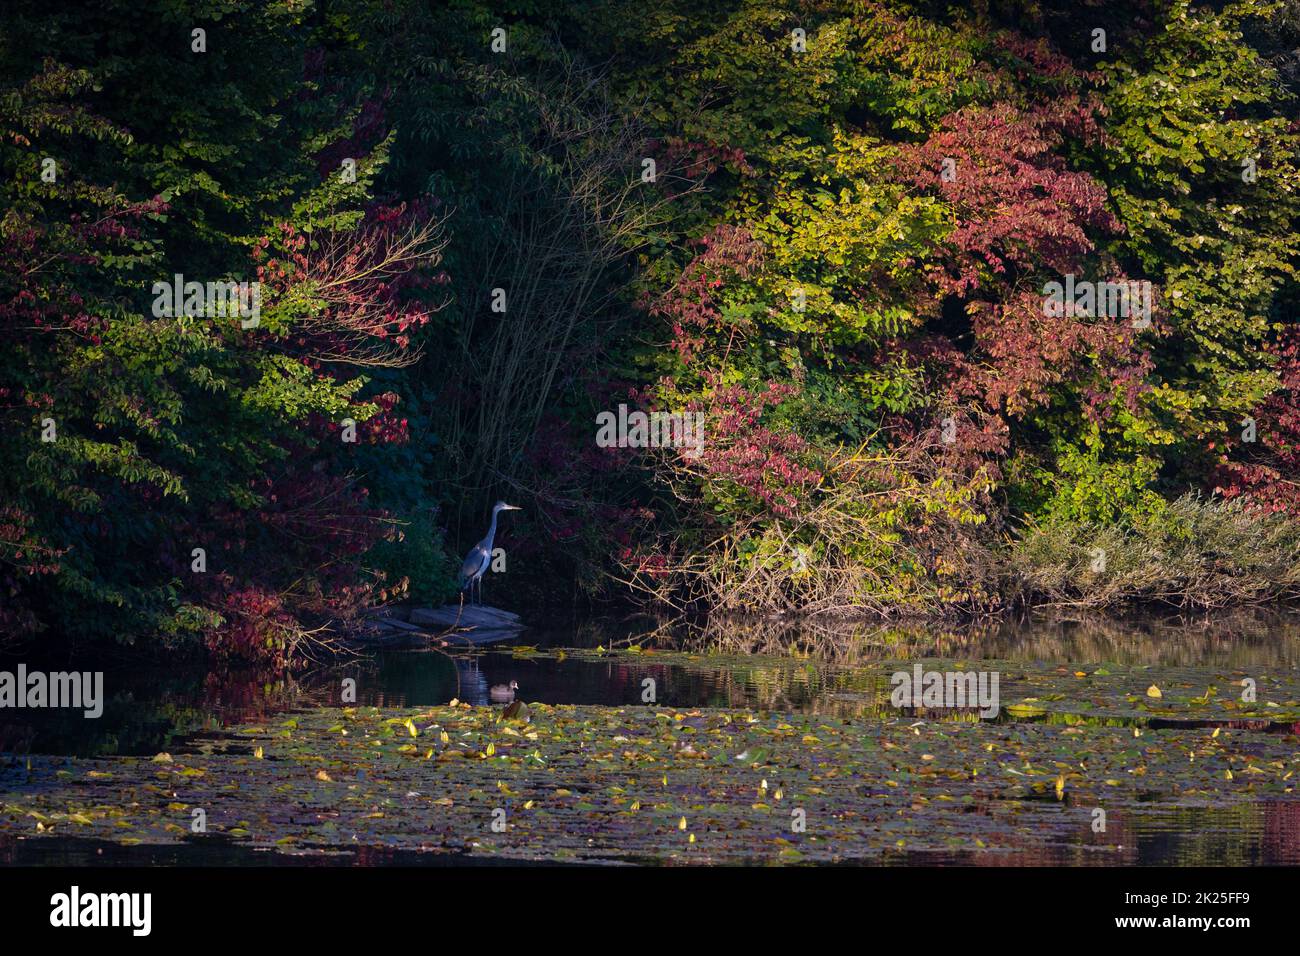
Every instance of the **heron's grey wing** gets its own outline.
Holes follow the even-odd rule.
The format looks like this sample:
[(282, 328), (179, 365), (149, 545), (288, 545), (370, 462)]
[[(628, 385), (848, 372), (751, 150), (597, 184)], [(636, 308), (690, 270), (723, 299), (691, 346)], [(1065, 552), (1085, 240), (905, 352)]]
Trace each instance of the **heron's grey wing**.
[(469, 553), (462, 565), (460, 573), (460, 580), (462, 588), (471, 580), (481, 574), (485, 570), (490, 559), (489, 553), (480, 545), (476, 545)]

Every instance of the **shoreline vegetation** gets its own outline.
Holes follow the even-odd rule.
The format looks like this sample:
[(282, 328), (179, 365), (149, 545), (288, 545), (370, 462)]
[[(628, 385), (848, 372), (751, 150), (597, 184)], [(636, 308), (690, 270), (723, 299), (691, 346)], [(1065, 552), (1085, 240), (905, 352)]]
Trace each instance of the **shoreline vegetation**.
[(213, 0), (194, 24), (162, 0), (60, 4), (9, 0), (0, 39), (0, 646), (30, 648), (60, 638), (129, 655), (206, 654), (214, 664), (291, 671), (328, 654), (378, 607), (454, 603), (459, 566), (500, 500), (520, 506), (499, 529), (481, 586), (487, 604), (533, 613), (633, 604), (673, 614), (956, 619), (1031, 611), (1213, 610), (1300, 598), (1300, 21), (1293, 3), (1098, 0), (1081, 27), (1074, 0), (1005, 5), (856, 0), (570, 0), (560, 3), (395, 0), (257, 5)]
[[(774, 613), (804, 616), (907, 618), (977, 617), (1009, 612), (1073, 609), (1124, 612), (1145, 604), (1165, 609), (1200, 611), (1275, 603), (1281, 605), (1300, 599), (1300, 523), (1285, 515), (1249, 508), (1246, 503), (1185, 496), (1163, 507), (1159, 515), (1131, 526), (1065, 521), (1028, 524), (1000, 548), (971, 535), (951, 550), (932, 555), (930, 565), (934, 570), (906, 590), (842, 556), (857, 542), (850, 522), (838, 539), (829, 533), (803, 553), (815, 551), (821, 560), (809, 560), (786, 542), (803, 530), (795, 521), (774, 530), (769, 557), (739, 558), (732, 541), (712, 547), (698, 560), (630, 580), (634, 589), (661, 607), (685, 610), (698, 603), (706, 612)], [(760, 540), (756, 549), (762, 555), (766, 542)], [(909, 550), (899, 541), (894, 552)]]

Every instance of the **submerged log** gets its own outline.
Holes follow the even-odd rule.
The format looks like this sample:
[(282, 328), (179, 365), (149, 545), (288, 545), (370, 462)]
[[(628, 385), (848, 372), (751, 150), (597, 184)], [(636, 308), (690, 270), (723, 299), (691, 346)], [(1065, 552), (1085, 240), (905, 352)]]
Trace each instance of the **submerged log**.
[(519, 630), (524, 627), (518, 614), (495, 608), (478, 606), (446, 605), (437, 609), (419, 608), (412, 609), (409, 620), (411, 624), (427, 627), (446, 628), (471, 628), (489, 630)]
[(439, 637), (448, 643), (482, 644), (515, 637), (524, 627), (519, 615), (496, 608), (466, 605), (446, 605), (437, 609), (418, 608), (411, 610), (410, 623), (440, 631)]
[(397, 649), (426, 647), (431, 643), (476, 645), (514, 638), (526, 627), (517, 614), (499, 609), (474, 605), (448, 605), (438, 608), (393, 607), (374, 610), (366, 614), (367, 622), (354, 637), (355, 643), (372, 648)]
[(349, 645), (365, 649), (412, 649), (426, 646), (434, 635), (419, 628), (408, 630), (381, 625), (362, 629), (353, 633), (347, 642)]
[(377, 626), (382, 629), (407, 632), (423, 632), (425, 628), (397, 618), (383, 618), (378, 621)]
[(387, 622), (397, 621), (406, 622), (409, 618), (410, 608), (400, 604), (392, 604), (367, 609), (362, 612), (362, 616), (369, 619)]

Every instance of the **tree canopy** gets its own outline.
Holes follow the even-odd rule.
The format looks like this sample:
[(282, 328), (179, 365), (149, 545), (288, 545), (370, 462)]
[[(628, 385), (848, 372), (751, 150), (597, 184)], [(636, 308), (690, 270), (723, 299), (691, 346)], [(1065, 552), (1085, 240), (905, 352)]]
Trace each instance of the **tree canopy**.
[[(978, 4), (851, 0), (327, 2), (136, 1), (57, 6), (13, 0), (0, 33), (0, 631), (204, 647), (215, 656), (290, 664), (377, 602), (449, 597), (460, 552), (480, 535), (492, 500), (521, 498), (527, 518), (502, 534), (520, 595), (542, 601), (634, 592), (677, 604), (734, 609), (976, 609), (1004, 605), (1044, 567), (1076, 568), (1099, 540), (1214, 541), (1257, 562), (1220, 570), (1284, 584), (1300, 564), (1299, 114), (1296, 103), (1300, 9), (1292, 3)], [(622, 404), (701, 420), (700, 447), (601, 448), (595, 417)], [(213, 283), (244, 291), (242, 309), (214, 308)]]

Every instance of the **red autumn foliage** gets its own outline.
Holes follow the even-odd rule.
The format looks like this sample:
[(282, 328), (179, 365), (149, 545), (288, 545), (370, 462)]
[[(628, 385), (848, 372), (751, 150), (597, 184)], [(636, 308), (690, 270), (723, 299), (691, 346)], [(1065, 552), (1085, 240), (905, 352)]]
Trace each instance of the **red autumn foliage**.
[(1268, 347), (1277, 360), (1277, 370), (1282, 388), (1271, 395), (1252, 416), (1256, 422), (1256, 442), (1248, 443), (1239, 440), (1232, 442), (1229, 449), (1238, 456), (1232, 461), (1225, 454), (1216, 479), (1219, 487), (1215, 489), (1229, 499), (1248, 495), (1254, 505), (1270, 512), (1282, 512), (1300, 518), (1300, 328), (1292, 326), (1286, 329), (1279, 339)]
[(276, 243), (265, 237), (256, 244), (253, 255), (264, 297), (272, 301), (291, 295), (295, 289), (305, 289), (316, 299), (316, 307), (296, 317), (287, 341), (294, 351), (315, 362), (394, 367), (409, 365), (419, 359), (420, 350), (412, 338), (415, 331), (426, 325), (437, 308), (425, 305), (415, 293), (449, 281), (445, 271), (429, 275), (425, 269), (438, 263), (442, 246), (440, 223), (424, 204), (375, 207), (360, 227), (344, 232), (318, 230), (309, 236), (291, 224), (282, 223)]
[(672, 288), (648, 305), (651, 314), (668, 319), (672, 334), (672, 347), (687, 364), (705, 343), (703, 331), (717, 332), (723, 323), (718, 293), (729, 279), (744, 279), (753, 274), (762, 263), (763, 252), (761, 244), (746, 229), (724, 224), (693, 242), (701, 250), (686, 267)]
[[(733, 483), (776, 515), (790, 516), (796, 513), (804, 496), (822, 480), (821, 473), (801, 462), (800, 458), (810, 453), (809, 443), (793, 431), (780, 431), (762, 423), (766, 411), (798, 393), (796, 385), (771, 382), (761, 391), (752, 391), (738, 385), (722, 386), (713, 375), (705, 375), (711, 387), (705, 399), (687, 403), (686, 412), (705, 414), (707, 423), (707, 438), (698, 459), (691, 463), (711, 478)], [(678, 449), (678, 454), (685, 457), (685, 450)]]
[[(1009, 105), (966, 108), (944, 119), (938, 131), (922, 143), (902, 149), (896, 161), (897, 173), (915, 186), (938, 194), (954, 207), (958, 220), (928, 276), (930, 293), (916, 303), (919, 312), (935, 317), (945, 298), (955, 298), (970, 321), (974, 340), (964, 348), (948, 338), (929, 342), (928, 351), (953, 403), (979, 402), (999, 417), (1021, 417), (1048, 400), (1053, 386), (1068, 382), (1085, 392), (1091, 415), (1102, 416), (1114, 396), (1132, 405), (1150, 360), (1138, 347), (1130, 318), (1087, 314), (1068, 306), (1060, 316), (1045, 316), (1042, 282), (1070, 273), (1099, 281), (1128, 281), (1112, 264), (1098, 259), (1092, 233), (1118, 232), (1122, 227), (1108, 209), (1105, 186), (1088, 175), (1070, 170), (1057, 151), (1067, 133), (1087, 143), (1099, 139), (1095, 105), (1083, 97), (1066, 96), (1026, 112)], [(989, 450), (1003, 451), (1005, 444), (994, 441)], [(1025, 47), (1021, 54), (1038, 56), (1031, 47)], [(1006, 434), (1003, 427), (983, 435)]]
[(747, 160), (744, 150), (726, 145), (684, 140), (675, 136), (662, 141), (652, 140), (647, 144), (650, 151), (661, 156), (667, 168), (678, 171), (690, 181), (700, 180), (714, 173), (722, 167), (730, 165), (743, 175), (754, 175), (754, 170)]
[[(1093, 131), (1096, 125), (1086, 104), (1078, 103), (1071, 108), (1022, 112), (1009, 105), (966, 108), (943, 119), (939, 130), (923, 143), (902, 148), (895, 162), (900, 176), (918, 187), (937, 192), (956, 209), (958, 224), (947, 244), (947, 255), (929, 276), (937, 290), (965, 298), (989, 286), (1035, 272), (1065, 273), (1079, 268), (1082, 258), (1094, 250), (1088, 229), (1117, 231), (1122, 227), (1107, 208), (1105, 186), (1087, 174), (1069, 170), (1057, 152), (1068, 122)], [(954, 175), (946, 181), (943, 172), (946, 160), (953, 160)]]

